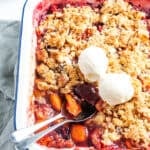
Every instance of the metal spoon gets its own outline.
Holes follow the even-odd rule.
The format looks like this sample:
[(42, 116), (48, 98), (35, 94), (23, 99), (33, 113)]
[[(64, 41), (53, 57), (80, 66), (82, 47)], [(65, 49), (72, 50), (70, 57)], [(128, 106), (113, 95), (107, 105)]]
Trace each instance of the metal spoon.
[[(11, 135), (11, 141), (15, 143), (17, 148), (20, 150), (24, 150), (28, 148), (34, 142), (38, 140), (42, 137), (49, 133), (50, 132), (63, 125), (67, 123), (76, 122), (82, 122), (92, 117), (96, 112), (96, 110), (94, 106), (85, 101), (84, 101), (81, 103), (82, 111), (77, 117), (73, 118), (69, 115), (66, 112), (64, 108), (63, 107), (61, 113), (52, 118), (49, 119), (41, 123), (34, 125), (30, 127), (14, 131)], [(63, 121), (48, 128), (38, 133), (34, 134), (34, 132), (46, 125), (49, 124), (58, 119), (61, 119), (59, 118), (64, 118), (64, 120)]]

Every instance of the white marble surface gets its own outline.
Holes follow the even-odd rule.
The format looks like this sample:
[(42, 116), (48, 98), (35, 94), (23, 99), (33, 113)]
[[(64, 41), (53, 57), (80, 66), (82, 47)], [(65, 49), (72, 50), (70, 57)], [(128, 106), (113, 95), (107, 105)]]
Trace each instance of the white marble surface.
[(0, 20), (20, 20), (21, 18), (21, 14), (23, 5), (25, 1), (26, 0), (0, 0)]

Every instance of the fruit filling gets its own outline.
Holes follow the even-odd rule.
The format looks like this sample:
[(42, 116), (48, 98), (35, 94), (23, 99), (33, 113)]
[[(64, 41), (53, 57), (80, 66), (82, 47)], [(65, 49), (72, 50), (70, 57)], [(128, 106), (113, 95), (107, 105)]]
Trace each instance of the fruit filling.
[[(35, 123), (40, 122), (52, 117), (61, 112), (64, 102), (66, 111), (73, 117), (78, 116), (83, 110), (81, 103), (87, 102), (95, 107), (97, 111), (93, 117), (81, 123), (70, 123), (63, 126), (48, 134), (39, 140), (38, 144), (46, 146), (50, 148), (73, 148), (77, 149), (81, 147), (88, 148), (92, 150), (114, 150), (141, 149), (150, 149), (150, 38), (148, 29), (149, 15), (141, 6), (134, 5), (122, 0), (107, 0), (105, 1), (99, 1), (94, 4), (87, 3), (65, 4), (59, 4), (51, 5), (40, 21), (36, 29), (37, 42), (36, 57), (36, 74), (34, 90), (34, 105)], [(101, 56), (94, 56), (94, 54), (82, 56), (83, 51), (92, 47), (105, 51), (97, 53)], [(125, 74), (127, 80), (123, 80), (123, 77), (120, 78), (121, 74)], [(95, 58), (97, 65), (92, 64)], [(105, 52), (107, 59), (102, 56)], [(88, 66), (80, 66), (85, 63)], [(120, 96), (119, 91), (124, 93)], [(56, 123), (60, 122), (62, 120), (57, 120)], [(83, 69), (87, 74), (83, 74)], [(107, 82), (107, 87), (103, 85)], [(105, 90), (105, 94), (101, 92)], [(129, 81), (128, 77), (130, 77), (130, 83)], [(111, 74), (112, 78), (108, 75)], [(119, 94), (114, 96), (115, 93)], [(96, 71), (96, 77), (94, 73)], [(85, 106), (84, 108), (89, 108)]]

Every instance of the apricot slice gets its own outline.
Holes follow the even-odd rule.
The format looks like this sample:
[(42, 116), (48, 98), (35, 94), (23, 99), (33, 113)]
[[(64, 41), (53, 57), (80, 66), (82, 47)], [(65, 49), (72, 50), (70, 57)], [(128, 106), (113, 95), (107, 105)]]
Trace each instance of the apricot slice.
[(81, 112), (82, 111), (81, 107), (77, 102), (72, 96), (71, 94), (65, 94), (65, 96), (67, 101), (66, 105), (66, 109), (70, 114), (74, 116), (78, 116)]
[(53, 109), (54, 109), (59, 112), (61, 111), (62, 103), (62, 101), (59, 95), (55, 93), (51, 93), (53, 94), (50, 94), (49, 99)]
[(71, 136), (74, 142), (78, 143), (85, 142), (87, 140), (88, 136), (88, 132), (87, 128), (83, 125), (78, 124), (74, 124), (73, 126), (72, 124), (71, 132)]

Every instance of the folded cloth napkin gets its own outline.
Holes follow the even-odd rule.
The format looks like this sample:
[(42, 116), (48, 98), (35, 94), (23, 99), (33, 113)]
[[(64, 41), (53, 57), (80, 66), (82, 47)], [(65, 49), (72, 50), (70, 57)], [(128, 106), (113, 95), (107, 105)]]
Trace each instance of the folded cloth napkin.
[(15, 70), (15, 66), (17, 59), (18, 45), (19, 31), (19, 27), (20, 23), (16, 21), (11, 22), (7, 21), (0, 21), (0, 150), (12, 150), (14, 149), (14, 145), (10, 142), (10, 135), (11, 133), (14, 129), (13, 125), (14, 107), (14, 102), (15, 104), (14, 97), (14, 84), (15, 76), (14, 74)]

